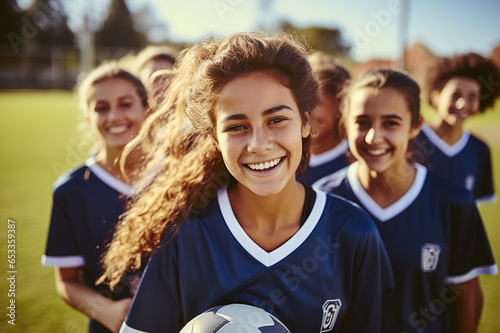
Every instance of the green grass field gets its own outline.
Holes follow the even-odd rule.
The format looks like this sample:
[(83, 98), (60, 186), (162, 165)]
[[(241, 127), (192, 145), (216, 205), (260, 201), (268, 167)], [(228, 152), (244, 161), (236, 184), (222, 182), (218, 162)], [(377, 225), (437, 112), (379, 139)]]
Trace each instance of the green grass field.
[[(44, 251), (51, 206), (52, 185), (61, 173), (84, 162), (91, 140), (77, 129), (82, 119), (73, 96), (70, 92), (44, 91), (40, 92), (0, 92), (0, 146), (0, 209), (1, 213), (0, 240), (0, 292), (0, 332), (86, 332), (87, 321), (85, 317), (68, 306), (59, 299), (54, 286), (53, 269), (40, 266), (40, 258)], [(500, 192), (500, 101), (496, 102), (495, 111), (476, 117), (469, 124), (473, 132), (478, 133), (492, 148), (496, 188)], [(481, 278), (485, 299), (485, 305), (479, 331), (483, 333), (498, 332), (500, 328), (500, 276), (486, 276)], [(8, 219), (15, 220), (16, 236), (15, 327), (9, 324), (7, 314), (10, 299), (7, 295), (10, 286), (8, 282), (7, 241)], [(482, 205), (480, 208), (496, 257), (500, 261), (500, 203)]]

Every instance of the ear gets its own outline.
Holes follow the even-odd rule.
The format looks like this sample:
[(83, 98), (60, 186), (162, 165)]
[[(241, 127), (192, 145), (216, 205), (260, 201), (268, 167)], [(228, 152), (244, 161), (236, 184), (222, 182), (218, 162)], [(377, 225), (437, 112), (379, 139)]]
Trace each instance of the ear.
[(305, 113), (307, 119), (305, 123), (302, 125), (302, 129), (301, 132), (302, 138), (307, 138), (311, 133), (312, 126), (311, 121), (310, 113), (308, 112)]
[(437, 108), (439, 97), (441, 92), (435, 89), (431, 91), (429, 96), (430, 98), (429, 103), (430, 101), (431, 106)]
[(410, 133), (409, 137), (411, 141), (412, 140), (416, 138), (420, 132), (423, 124), (424, 122), (422, 117), (420, 115), (418, 121), (418, 122), (414, 124), (411, 125)]

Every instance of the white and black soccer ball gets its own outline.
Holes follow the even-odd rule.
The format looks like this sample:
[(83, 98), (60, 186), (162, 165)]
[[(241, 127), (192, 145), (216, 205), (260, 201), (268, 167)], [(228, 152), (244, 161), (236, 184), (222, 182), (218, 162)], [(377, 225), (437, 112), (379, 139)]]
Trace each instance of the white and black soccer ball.
[(261, 332), (270, 333), (291, 333), (276, 317), (264, 310), (254, 306), (242, 304), (230, 304), (212, 308), (206, 311), (194, 318), (184, 326), (180, 333), (257, 333)]

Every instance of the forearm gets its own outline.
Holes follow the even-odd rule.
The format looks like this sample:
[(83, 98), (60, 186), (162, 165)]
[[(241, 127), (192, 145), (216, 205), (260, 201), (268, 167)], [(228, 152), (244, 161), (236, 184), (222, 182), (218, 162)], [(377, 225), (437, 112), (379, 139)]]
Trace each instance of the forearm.
[(81, 283), (75, 276), (74, 270), (64, 269), (63, 270), (56, 268), (56, 288), (59, 295), (65, 302), (78, 311), (101, 323), (114, 332), (118, 332), (121, 325), (124, 320), (131, 302), (131, 298), (115, 301), (106, 297), (89, 287)]
[(478, 278), (476, 278), (459, 285), (461, 286), (457, 289), (462, 291), (454, 303), (451, 303), (453, 331), (460, 333), (475, 333), (479, 324), (484, 302), (483, 295), (479, 283)]
[(69, 305), (78, 311), (81, 312), (89, 317), (98, 321), (103, 322), (101, 319), (103, 313), (111, 304), (112, 300), (100, 294), (87, 286), (75, 281), (60, 281), (57, 285), (57, 291), (60, 297)]

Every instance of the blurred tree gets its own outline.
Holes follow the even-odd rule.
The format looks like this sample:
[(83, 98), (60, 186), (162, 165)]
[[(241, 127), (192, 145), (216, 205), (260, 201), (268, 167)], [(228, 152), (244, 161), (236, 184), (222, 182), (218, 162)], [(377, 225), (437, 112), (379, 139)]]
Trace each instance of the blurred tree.
[(0, 33), (2, 37), (0, 44), (9, 44), (10, 42), (8, 35), (11, 34), (21, 35), (22, 19), (23, 14), (17, 3), (17, 1), (13, 0), (8, 0), (6, 1), (0, 1)]
[(62, 5), (62, 0), (35, 0), (26, 12), (26, 16), (29, 22), (23, 22), (27, 25), (31, 24), (33, 28), (36, 32), (33, 37), (33, 41), (35, 44), (46, 45), (74, 45), (74, 34), (69, 28), (67, 22), (68, 19), (66, 14)]
[(335, 28), (315, 27), (298, 28), (293, 26), (290, 22), (284, 22), (281, 24), (283, 31), (289, 32), (296, 32), (299, 36), (303, 36), (309, 45), (311, 47), (315, 50), (319, 50), (337, 57), (349, 57), (350, 47), (342, 39), (340, 30)]
[(136, 30), (133, 18), (124, 0), (112, 0), (108, 16), (105, 21), (101, 30), (97, 31), (95, 37), (96, 45), (106, 47), (122, 47), (136, 49), (144, 47), (148, 44), (148, 41), (144, 34), (141, 33)]

